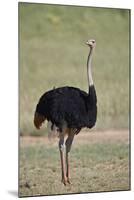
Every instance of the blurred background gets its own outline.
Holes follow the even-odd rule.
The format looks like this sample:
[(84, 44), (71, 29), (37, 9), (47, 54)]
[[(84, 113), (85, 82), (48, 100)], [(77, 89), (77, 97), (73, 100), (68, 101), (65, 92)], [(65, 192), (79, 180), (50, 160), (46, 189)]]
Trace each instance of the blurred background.
[(33, 124), (34, 111), (37, 103), (41, 95), (55, 86), (56, 88), (67, 85), (77, 87), (88, 92), (87, 75), (87, 70), (86, 66), (89, 49), (85, 44), (86, 40), (91, 38), (95, 39), (97, 44), (93, 57), (93, 77), (98, 99), (98, 118), (94, 130), (119, 129), (129, 129), (129, 73), (130, 75), (129, 60), (129, 10), (84, 7), (37, 4), (19, 3), (19, 86), (20, 92), (19, 96), (20, 100), (20, 135), (45, 135), (44, 127), (41, 131), (36, 131)]

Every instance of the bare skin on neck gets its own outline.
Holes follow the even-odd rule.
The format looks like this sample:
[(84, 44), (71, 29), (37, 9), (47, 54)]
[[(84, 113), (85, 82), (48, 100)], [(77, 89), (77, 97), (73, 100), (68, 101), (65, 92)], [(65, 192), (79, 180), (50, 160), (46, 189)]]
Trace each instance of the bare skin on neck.
[(87, 61), (87, 74), (88, 78), (87, 76), (88, 80), (88, 86), (90, 86), (94, 84), (93, 82), (92, 73), (92, 57), (94, 49), (96, 45), (96, 44), (95, 40), (91, 39), (93, 40), (89, 40), (85, 43), (90, 47), (90, 49)]

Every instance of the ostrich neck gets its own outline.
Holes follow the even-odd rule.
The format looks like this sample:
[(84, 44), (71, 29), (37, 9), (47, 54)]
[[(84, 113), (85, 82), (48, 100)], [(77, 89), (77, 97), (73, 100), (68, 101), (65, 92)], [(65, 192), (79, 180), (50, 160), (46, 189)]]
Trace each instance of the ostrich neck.
[(88, 86), (94, 85), (93, 84), (92, 71), (92, 65), (91, 67), (92, 64), (92, 60), (93, 48), (90, 48), (90, 49), (87, 61), (87, 72), (88, 82)]

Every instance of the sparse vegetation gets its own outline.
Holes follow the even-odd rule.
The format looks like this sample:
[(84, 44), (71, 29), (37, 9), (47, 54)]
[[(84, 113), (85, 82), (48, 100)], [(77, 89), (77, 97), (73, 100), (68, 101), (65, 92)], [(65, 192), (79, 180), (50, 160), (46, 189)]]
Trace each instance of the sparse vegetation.
[(45, 195), (60, 194), (75, 193), (90, 192), (107, 191), (126, 190), (130, 190), (129, 169), (129, 156), (128, 131), (120, 131), (116, 132), (112, 131), (106, 131), (105, 133), (101, 132), (97, 132), (88, 134), (83, 132), (81, 134), (76, 136), (70, 155), (71, 167), (71, 175), (72, 185), (64, 186), (61, 182), (61, 175), (60, 162), (59, 151), (57, 147), (57, 141), (54, 140), (51, 144), (47, 137), (31, 140), (26, 137), (21, 139), (21, 149), (20, 153), (21, 157), (20, 164), (20, 196)]

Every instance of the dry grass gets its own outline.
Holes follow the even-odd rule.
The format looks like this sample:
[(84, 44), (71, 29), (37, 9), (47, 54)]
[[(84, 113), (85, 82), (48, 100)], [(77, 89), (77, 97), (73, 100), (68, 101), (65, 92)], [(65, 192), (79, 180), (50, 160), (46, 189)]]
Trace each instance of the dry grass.
[(29, 137), (22, 137), (20, 140), (20, 192), (19, 190), (20, 196), (45, 195), (60, 194), (76, 193), (91, 192), (110, 191), (123, 190), (129, 190), (130, 186), (129, 183), (129, 136), (128, 131), (123, 131), (112, 131), (98, 132), (88, 133), (83, 131), (75, 137), (74, 143), (70, 154), (71, 156), (71, 165), (72, 185), (63, 186), (60, 180), (61, 179), (60, 162), (59, 153), (57, 145), (57, 139), (54, 139), (54, 141), (50, 141), (45, 137), (35, 137), (37, 138)]

